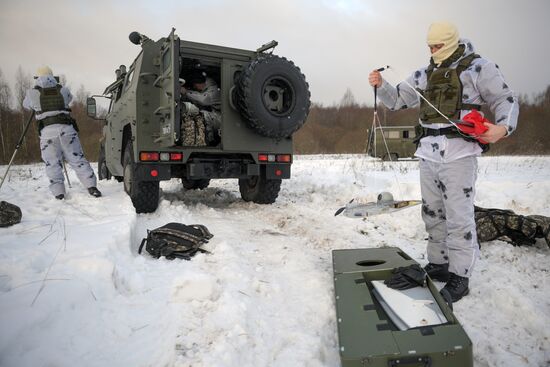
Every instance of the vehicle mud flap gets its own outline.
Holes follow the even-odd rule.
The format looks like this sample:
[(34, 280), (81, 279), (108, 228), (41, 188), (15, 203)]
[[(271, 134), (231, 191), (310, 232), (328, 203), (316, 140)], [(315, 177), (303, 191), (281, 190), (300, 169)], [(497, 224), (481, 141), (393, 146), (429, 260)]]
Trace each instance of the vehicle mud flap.
[(266, 164), (266, 168), (265, 170), (267, 179), (289, 179), (291, 175), (291, 165), (289, 164)]
[(169, 165), (145, 164), (138, 164), (136, 168), (135, 174), (137, 179), (141, 181), (156, 181), (169, 180), (171, 177), (171, 171)]

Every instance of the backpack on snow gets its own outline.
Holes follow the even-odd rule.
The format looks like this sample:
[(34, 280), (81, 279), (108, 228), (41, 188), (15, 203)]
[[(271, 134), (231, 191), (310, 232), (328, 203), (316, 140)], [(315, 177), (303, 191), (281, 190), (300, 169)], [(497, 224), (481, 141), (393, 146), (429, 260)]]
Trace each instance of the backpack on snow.
[(198, 252), (207, 253), (209, 252), (199, 247), (207, 242), (213, 236), (205, 226), (196, 224), (192, 225), (187, 225), (180, 223), (169, 223), (161, 227), (147, 231), (147, 237), (142, 240), (138, 252), (140, 255), (144, 246), (147, 252), (155, 258), (159, 258), (163, 256), (170, 260), (177, 258), (188, 260)]
[(0, 201), (0, 227), (7, 227), (21, 222), (22, 214), (21, 209), (17, 206), (13, 204), (9, 203), (5, 201)]

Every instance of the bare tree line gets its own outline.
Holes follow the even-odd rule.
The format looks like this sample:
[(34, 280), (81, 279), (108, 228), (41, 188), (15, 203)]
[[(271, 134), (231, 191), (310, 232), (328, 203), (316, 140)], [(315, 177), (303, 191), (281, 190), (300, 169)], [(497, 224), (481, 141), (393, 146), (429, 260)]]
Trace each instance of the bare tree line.
[[(305, 154), (328, 153), (365, 153), (367, 134), (373, 123), (373, 107), (358, 104), (348, 88), (338, 105), (328, 106), (313, 104), (306, 125), (295, 134), (295, 149), (297, 153)], [(487, 155), (550, 155), (550, 131), (548, 127), (550, 123), (550, 84), (546, 89), (531, 100), (524, 96), (520, 97), (520, 110), (518, 128), (510, 137), (492, 146)], [(382, 125), (395, 126), (416, 125), (418, 117), (418, 109), (391, 111), (379, 103), (378, 108), (378, 116)], [(485, 108), (483, 111), (489, 120), (494, 121), (494, 116)]]
[[(339, 104), (331, 106), (325, 106), (313, 103), (306, 125), (295, 134), (295, 152), (301, 154), (336, 153), (364, 153), (366, 147), (367, 133), (372, 124), (374, 107), (358, 104), (349, 88), (347, 89)], [(503, 143), (495, 144), (487, 154), (496, 155), (513, 155), (550, 154), (550, 90), (550, 86), (531, 101), (524, 97), (520, 98), (520, 112), (518, 128), (514, 134)], [(22, 106), (26, 91), (33, 86), (32, 76), (19, 67), (16, 73), (13, 92), (0, 69), (0, 164), (5, 164), (9, 161), (26, 123), (30, 115), (30, 111), (25, 111)], [(82, 84), (74, 95), (74, 101), (71, 114), (77, 121), (80, 131), (80, 139), (87, 158), (91, 161), (97, 160), (102, 125), (101, 121), (91, 119), (86, 114), (86, 99), (89, 94)], [(39, 139), (37, 126), (34, 121), (14, 162), (20, 164), (40, 161)], [(393, 112), (379, 104), (378, 115), (383, 125), (416, 125), (418, 111), (414, 109), (395, 111)], [(64, 85), (68, 82), (62, 74), (59, 81)], [(488, 118), (494, 120), (489, 112), (485, 111)]]
[[(31, 75), (19, 67), (16, 73), (13, 92), (0, 68), (0, 165), (8, 163), (23, 132), (24, 127), (32, 112), (23, 108), (23, 101), (27, 90), (34, 85)], [(76, 119), (80, 132), (80, 138), (86, 157), (92, 161), (97, 160), (102, 125), (101, 121), (90, 119), (86, 114), (86, 99), (88, 95), (84, 87), (80, 87), (73, 95), (74, 101), (71, 107), (71, 115)], [(40, 155), (38, 125), (33, 121), (14, 160), (16, 164), (36, 162), (41, 160)], [(64, 86), (67, 82), (65, 76), (60, 75), (60, 81)]]

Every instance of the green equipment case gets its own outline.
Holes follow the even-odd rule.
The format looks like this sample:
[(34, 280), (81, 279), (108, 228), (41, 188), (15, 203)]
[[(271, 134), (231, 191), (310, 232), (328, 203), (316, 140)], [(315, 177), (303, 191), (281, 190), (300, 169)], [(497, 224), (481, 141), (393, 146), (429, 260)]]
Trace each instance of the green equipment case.
[(400, 331), (388, 316), (374, 295), (372, 281), (390, 279), (392, 269), (417, 263), (399, 248), (384, 248), (333, 250), (333, 262), (336, 311), (341, 362), (343, 367), (407, 366), (454, 367), (466, 367), (473, 366), (472, 342), (432, 282), (428, 277), (427, 285), (448, 322), (438, 325), (426, 326)]

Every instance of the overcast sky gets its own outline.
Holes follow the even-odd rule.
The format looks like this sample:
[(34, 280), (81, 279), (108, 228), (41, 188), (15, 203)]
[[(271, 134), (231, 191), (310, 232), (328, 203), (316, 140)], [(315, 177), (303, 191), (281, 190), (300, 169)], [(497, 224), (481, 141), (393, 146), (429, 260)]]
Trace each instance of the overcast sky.
[(12, 87), (18, 65), (31, 74), (41, 65), (49, 65), (56, 74), (64, 74), (74, 93), (82, 83), (90, 93), (101, 93), (114, 77), (114, 69), (121, 64), (130, 65), (140, 48), (128, 42), (128, 33), (136, 30), (154, 39), (167, 36), (173, 26), (181, 39), (253, 50), (274, 38), (279, 44), (275, 53), (291, 59), (302, 69), (309, 83), (313, 101), (329, 105), (340, 101), (347, 88), (351, 89), (358, 102), (372, 104), (372, 91), (367, 82), (369, 70), (388, 64), (395, 69), (384, 74), (390, 82), (400, 81), (416, 68), (426, 65), (429, 59), (429, 51), (426, 45), (426, 31), (432, 21), (447, 20), (456, 24), (462, 36), (471, 40), (478, 53), (498, 64), (509, 84), (517, 93), (531, 96), (544, 90), (550, 83), (550, 0), (466, 0), (460, 1), (388, 0), (203, 0), (157, 1), (12, 0), (0, 0), (0, 68)]

